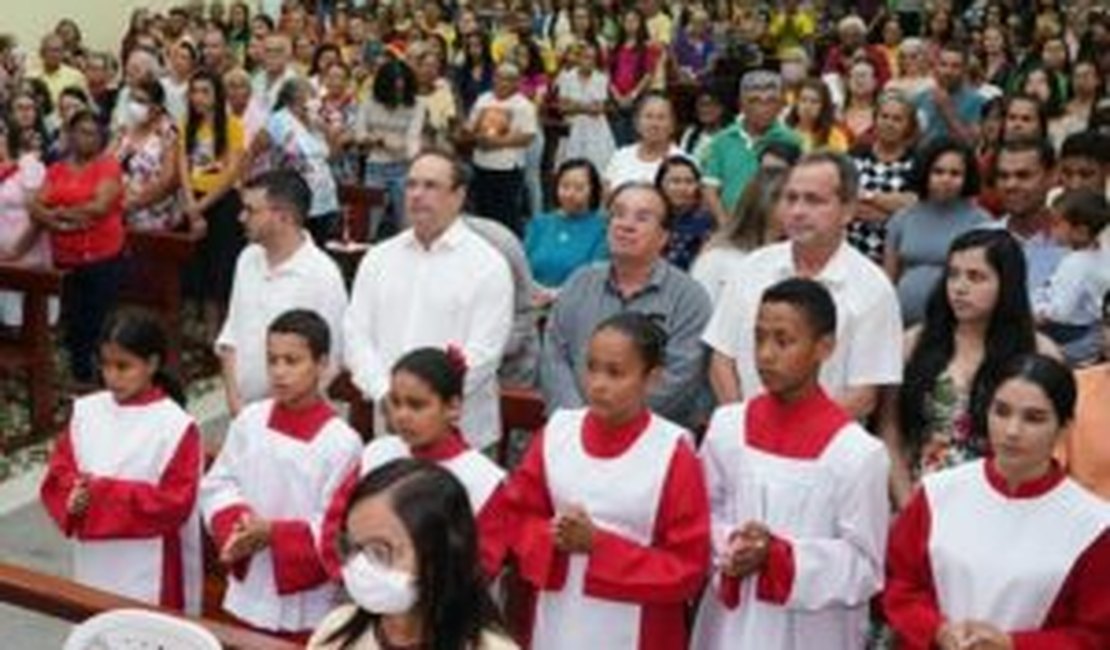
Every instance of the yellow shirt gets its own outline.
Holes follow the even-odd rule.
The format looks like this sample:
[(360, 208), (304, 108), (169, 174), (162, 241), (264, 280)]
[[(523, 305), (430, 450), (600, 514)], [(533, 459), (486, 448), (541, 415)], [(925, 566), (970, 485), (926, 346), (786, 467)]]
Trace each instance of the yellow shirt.
[(815, 147), (813, 134), (796, 129), (799, 134), (802, 138), (803, 151), (807, 153), (816, 149), (822, 149), (840, 153), (846, 153), (850, 146), (850, 139), (846, 132), (840, 126), (833, 126), (829, 134), (827, 142), (821, 147)]
[(84, 76), (80, 71), (62, 63), (51, 75), (44, 70), (39, 73), (38, 77), (44, 81), (49, 91), (53, 103), (56, 105), (62, 92), (66, 87), (73, 86), (77, 86), (83, 90), (87, 90), (86, 80)]
[(222, 157), (218, 159), (215, 155), (215, 142), (211, 125), (206, 123), (197, 128), (195, 145), (191, 151), (186, 151), (186, 129), (183, 124), (180, 130), (181, 136), (178, 140), (186, 156), (189, 168), (189, 180), (192, 190), (198, 194), (206, 194), (220, 187), (234, 170), (229, 167), (229, 158), (232, 153), (243, 152), (245, 147), (245, 138), (243, 126), (239, 119), (229, 114), (227, 124), (228, 135), (227, 142), (227, 149)]

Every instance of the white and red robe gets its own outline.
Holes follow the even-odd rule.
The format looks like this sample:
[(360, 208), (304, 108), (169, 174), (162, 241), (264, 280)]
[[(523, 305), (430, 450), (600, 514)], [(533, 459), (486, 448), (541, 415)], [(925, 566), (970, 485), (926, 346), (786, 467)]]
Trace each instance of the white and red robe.
[(920, 488), (895, 523), (888, 552), (888, 579), (882, 602), (888, 620), (898, 636), (901, 649), (930, 649), (939, 627), (946, 622), (984, 621), (1011, 635), (1015, 650), (1104, 650), (1110, 647), (1110, 505), (1083, 489), (1054, 464), (1049, 474), (1011, 490), (990, 460), (980, 460), (925, 477)]
[[(598, 648), (609, 650), (684, 650), (687, 646), (686, 603), (696, 596), (704, 581), (709, 560), (709, 521), (704, 480), (688, 433), (676, 425), (646, 411), (619, 428), (609, 429), (585, 409), (556, 411), (530, 448), (508, 484), (509, 513), (515, 528), (512, 545), (522, 576), (537, 592), (530, 632), (531, 647), (538, 650)], [(555, 547), (553, 529), (555, 518), (570, 506), (582, 506), (594, 524), (593, 546), (589, 554), (566, 554)]]
[(697, 650), (756, 648), (771, 650), (860, 650), (865, 644), (869, 600), (880, 591), (883, 577), (883, 559), (889, 520), (888, 490), (889, 460), (886, 448), (820, 390), (790, 405), (767, 393), (746, 402), (719, 408), (714, 414), (701, 450), (712, 516), (714, 556), (719, 567), (730, 535), (749, 521), (763, 522), (772, 533), (767, 561), (758, 573), (741, 580), (716, 572), (700, 604), (691, 647)]
[(504, 488), (505, 471), (486, 456), (470, 447), (457, 431), (439, 441), (425, 447), (411, 448), (398, 435), (387, 435), (371, 441), (363, 451), (359, 468), (350, 473), (329, 508), (324, 530), (322, 554), (329, 572), (335, 579), (340, 575), (341, 563), (336, 542), (344, 524), (343, 517), (351, 494), (360, 478), (391, 461), (403, 458), (414, 458), (435, 463), (450, 472), (464, 486), (476, 522), (480, 560), (484, 574), (492, 580), (499, 575), (507, 552), (506, 511)]
[[(201, 532), (196, 499), (203, 465), (201, 436), (191, 416), (159, 389), (152, 389), (134, 399), (119, 403), (107, 390), (75, 400), (68, 428), (59, 435), (40, 493), (43, 505), (65, 536), (74, 538), (74, 580), (113, 593), (199, 615), (203, 578)], [(87, 510), (80, 517), (69, 514), (66, 504), (74, 486), (80, 476), (88, 476), (89, 501)]]
[(304, 409), (292, 410), (269, 399), (248, 405), (231, 423), (223, 447), (201, 484), (201, 502), (205, 523), (218, 549), (227, 543), (236, 521), (249, 512), (272, 523), (269, 546), (232, 566), (223, 608), (249, 625), (266, 630), (297, 633), (312, 630), (336, 604), (337, 588), (329, 579), (318, 549), (327, 508), (342, 482), (357, 461), (362, 445), (359, 436), (322, 401)]

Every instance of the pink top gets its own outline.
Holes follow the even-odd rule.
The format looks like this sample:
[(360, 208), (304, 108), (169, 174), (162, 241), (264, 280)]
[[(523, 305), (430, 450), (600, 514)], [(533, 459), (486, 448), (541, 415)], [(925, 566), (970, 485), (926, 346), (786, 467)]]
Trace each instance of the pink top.
[[(9, 250), (30, 226), (30, 217), (27, 207), (31, 198), (42, 185), (45, 174), (45, 166), (34, 154), (25, 154), (17, 162), (13, 171), (0, 164), (0, 250)], [(19, 263), (31, 265), (42, 265), (50, 262), (47, 237), (39, 237), (34, 245), (24, 256), (19, 259)]]

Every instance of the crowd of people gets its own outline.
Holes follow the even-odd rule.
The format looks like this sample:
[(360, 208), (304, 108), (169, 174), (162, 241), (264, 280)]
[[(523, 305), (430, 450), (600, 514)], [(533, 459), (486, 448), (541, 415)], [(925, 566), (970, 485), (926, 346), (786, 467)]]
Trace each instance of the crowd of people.
[[(328, 648), (767, 648), (1104, 649), (1110, 642), (1110, 12), (1096, 3), (1016, 0), (669, 2), (655, 0), (281, 1), (278, 6), (196, 1), (163, 14), (136, 9), (117, 52), (89, 50), (72, 20), (38, 40), (37, 58), (10, 37), (0, 43), (0, 261), (66, 268), (59, 315), (76, 399), (41, 491), (49, 515), (76, 544), (75, 574), (80, 581), (194, 613), (199, 605), (201, 529), (208, 531), (230, 576), (223, 608), (242, 624)], [(116, 308), (121, 278), (141, 271), (124, 246), (128, 230), (189, 230), (201, 241), (182, 286), (219, 358), (231, 424), (212, 466), (203, 472), (200, 435), (167, 368), (166, 336), (146, 314)], [(549, 416), (515, 467), (500, 467), (484, 454), (502, 436), (499, 394), (504, 387), (538, 388)], [(374, 408), (376, 439), (364, 442), (327, 403), (324, 390), (342, 370)], [(508, 571), (531, 590), (506, 632), (486, 588)], [(327, 248), (352, 231), (352, 218), (372, 240), (349, 285)], [(365, 215), (344, 210), (341, 188), (375, 188), (385, 200)], [(20, 322), (19, 295), (0, 294), (0, 320)]]

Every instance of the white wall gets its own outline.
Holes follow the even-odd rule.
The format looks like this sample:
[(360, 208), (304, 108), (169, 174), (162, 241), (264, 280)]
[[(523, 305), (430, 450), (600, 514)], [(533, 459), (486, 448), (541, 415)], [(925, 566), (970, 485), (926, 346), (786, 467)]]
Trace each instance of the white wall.
[(22, 49), (32, 57), (37, 56), (38, 44), (42, 36), (52, 29), (59, 19), (68, 17), (74, 19), (81, 28), (85, 43), (93, 49), (110, 51), (118, 54), (120, 43), (125, 31), (132, 8), (143, 6), (156, 10), (162, 10), (183, 3), (179, 0), (0, 0), (0, 33), (9, 33), (15, 35)]

